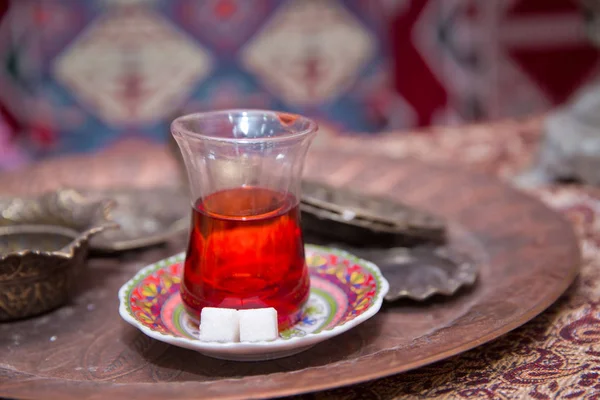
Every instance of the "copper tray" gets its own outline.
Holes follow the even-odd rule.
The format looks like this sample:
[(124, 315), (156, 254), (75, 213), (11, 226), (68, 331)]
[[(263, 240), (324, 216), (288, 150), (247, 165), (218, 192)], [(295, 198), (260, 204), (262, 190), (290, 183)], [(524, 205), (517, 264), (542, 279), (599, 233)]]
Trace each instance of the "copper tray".
[[(541, 312), (557, 299), (575, 278), (580, 260), (578, 245), (570, 226), (563, 218), (537, 201), (485, 176), (445, 166), (428, 165), (412, 160), (394, 161), (364, 156), (348, 158), (341, 153), (310, 153), (306, 174), (311, 178), (328, 177), (329, 183), (356, 185), (366, 192), (385, 194), (438, 213), (460, 227), (464, 235), (450, 233), (452, 243), (477, 242), (476, 256), (485, 259), (476, 285), (452, 298), (422, 303), (402, 302), (386, 307), (374, 318), (334, 340), (327, 341), (300, 355), (270, 362), (238, 363), (215, 360), (152, 340), (120, 320), (117, 310), (116, 292), (118, 287), (144, 265), (183, 249), (185, 236), (172, 241), (164, 248), (153, 248), (124, 257), (91, 260), (79, 292), (71, 304), (52, 313), (30, 320), (0, 325), (0, 396), (34, 398), (51, 397), (65, 399), (102, 398), (176, 399), (217, 397), (223, 399), (261, 398), (297, 394), (358, 383), (417, 368), (481, 345), (523, 324)], [(125, 163), (98, 161), (93, 169), (85, 171), (81, 161), (63, 161), (0, 177), (0, 187), (4, 190), (33, 190), (22, 181), (24, 176), (34, 177), (39, 173), (97, 186), (113, 177), (123, 184), (126, 176), (136, 177), (138, 172), (156, 168), (161, 179), (170, 169), (177, 176), (174, 161), (164, 157), (162, 151), (150, 148), (142, 152), (147, 158)], [(49, 186), (47, 179), (36, 178), (36, 182)], [(127, 168), (128, 174), (118, 173)]]

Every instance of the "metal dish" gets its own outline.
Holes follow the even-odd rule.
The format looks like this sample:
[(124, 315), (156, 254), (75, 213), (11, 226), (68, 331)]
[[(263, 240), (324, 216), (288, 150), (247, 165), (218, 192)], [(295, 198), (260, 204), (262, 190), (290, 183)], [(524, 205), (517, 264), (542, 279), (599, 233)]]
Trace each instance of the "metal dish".
[(128, 189), (123, 188), (103, 191), (82, 191), (87, 198), (96, 200), (109, 199), (115, 202), (115, 206), (111, 212), (112, 219), (120, 225), (121, 229), (105, 232), (93, 238), (90, 243), (91, 249), (111, 252), (129, 250), (163, 243), (178, 234), (185, 232), (189, 225), (190, 206), (187, 197), (182, 193), (176, 190), (165, 188), (137, 189)]
[(300, 206), (302, 213), (302, 228), (309, 235), (315, 235), (335, 241), (339, 241), (355, 246), (366, 247), (370, 246), (381, 247), (406, 247), (429, 243), (442, 244), (446, 242), (446, 225), (444, 220), (432, 214), (384, 197), (370, 196), (351, 189), (334, 188), (320, 183), (305, 180), (302, 184), (302, 194)]
[(79, 233), (98, 226), (106, 228), (115, 228), (119, 227), (111, 219), (111, 210), (114, 205), (113, 201), (106, 199), (92, 199), (85, 196), (80, 192), (72, 189), (63, 189), (52, 192), (46, 193), (38, 197), (0, 197), (0, 226), (25, 225), (47, 225), (67, 227)]
[(473, 285), (477, 279), (478, 271), (477, 263), (465, 254), (449, 247), (433, 247), (426, 246), (414, 248), (368, 249), (353, 249), (354, 254), (376, 264), (390, 284), (390, 290), (385, 297), (386, 301), (391, 302), (406, 298), (419, 301), (423, 301), (437, 294), (448, 296), (454, 295), (460, 288)]

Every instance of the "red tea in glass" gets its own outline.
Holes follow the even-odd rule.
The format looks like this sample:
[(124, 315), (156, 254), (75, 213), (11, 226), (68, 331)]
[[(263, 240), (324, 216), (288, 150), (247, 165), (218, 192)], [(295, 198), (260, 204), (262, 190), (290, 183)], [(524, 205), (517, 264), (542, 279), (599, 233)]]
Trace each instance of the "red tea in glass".
[(298, 200), (291, 194), (284, 194), (268, 189), (256, 187), (244, 187), (217, 192), (197, 200), (193, 209), (193, 218), (181, 292), (185, 306), (191, 314), (198, 315), (204, 306), (240, 309), (274, 307), (278, 312), (279, 326), (283, 329), (296, 322), (302, 306), (309, 296), (309, 277), (305, 265), (304, 250), (299, 218)]
[(241, 309), (272, 307), (277, 309), (280, 329), (285, 329), (296, 322), (309, 295), (310, 282), (305, 260), (298, 202), (300, 196), (301, 176), (306, 153), (318, 127), (313, 121), (295, 114), (255, 110), (227, 110), (187, 115), (176, 119), (171, 126), (172, 132), (181, 150), (188, 174), (192, 200), (193, 216), (181, 288), (181, 296), (187, 312), (193, 319), (198, 319), (204, 306)]

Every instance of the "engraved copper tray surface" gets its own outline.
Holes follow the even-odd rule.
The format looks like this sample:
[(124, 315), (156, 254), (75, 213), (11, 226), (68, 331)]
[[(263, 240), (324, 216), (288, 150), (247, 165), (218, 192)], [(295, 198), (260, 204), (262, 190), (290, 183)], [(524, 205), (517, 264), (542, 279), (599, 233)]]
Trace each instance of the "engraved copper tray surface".
[[(159, 399), (209, 398), (232, 399), (273, 397), (321, 390), (366, 381), (424, 366), (483, 344), (525, 323), (553, 303), (572, 282), (577, 273), (580, 260), (578, 245), (570, 226), (563, 218), (535, 200), (485, 176), (446, 166), (434, 166), (412, 160), (394, 161), (371, 157), (312, 151), (305, 174), (314, 180), (323, 177), (332, 185), (354, 185), (365, 192), (386, 194), (436, 213), (460, 227), (459, 233), (450, 232), (451, 245), (476, 244), (473, 255), (482, 261), (478, 283), (448, 299), (433, 299), (423, 303), (405, 301), (386, 306), (374, 318), (334, 340), (325, 342), (300, 355), (268, 362), (238, 363), (215, 360), (150, 339), (120, 319), (117, 310), (116, 289), (143, 266), (182, 250), (186, 238), (177, 238), (162, 247), (90, 260), (78, 293), (70, 304), (54, 312), (34, 319), (0, 325), (0, 396), (32, 398), (54, 397), (64, 399), (102, 398)], [(53, 184), (35, 175), (54, 176), (58, 185), (66, 181), (98, 187), (108, 184), (123, 185), (127, 176), (134, 177), (143, 171), (148, 179), (155, 168), (157, 179), (176, 179), (177, 169), (164, 152), (150, 148), (134, 161), (121, 153), (120, 158), (95, 162), (86, 172), (86, 164), (78, 159), (61, 161), (0, 177), (1, 191), (36, 191), (22, 181), (25, 176), (34, 178), (29, 182), (41, 182), (46, 189)], [(145, 179), (142, 184), (148, 187), (152, 180)], [(122, 174), (124, 167), (131, 173)]]

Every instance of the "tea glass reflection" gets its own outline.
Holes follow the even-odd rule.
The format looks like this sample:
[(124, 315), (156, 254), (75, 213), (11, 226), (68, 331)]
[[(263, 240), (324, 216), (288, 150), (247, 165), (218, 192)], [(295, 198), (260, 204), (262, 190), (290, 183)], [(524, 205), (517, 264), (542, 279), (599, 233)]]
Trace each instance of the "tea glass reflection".
[(181, 151), (188, 175), (192, 209), (192, 220), (181, 288), (181, 297), (186, 310), (192, 318), (198, 319), (203, 306), (241, 309), (273, 307), (277, 310), (280, 329), (284, 329), (298, 321), (302, 307), (308, 299), (310, 284), (308, 271), (305, 263), (304, 244), (300, 223), (299, 203), (302, 171), (307, 151), (317, 131), (317, 125), (309, 119), (295, 114), (257, 110), (227, 110), (181, 116), (172, 122), (171, 131)]

